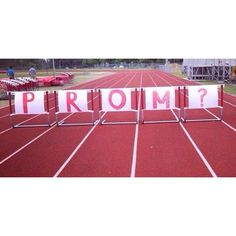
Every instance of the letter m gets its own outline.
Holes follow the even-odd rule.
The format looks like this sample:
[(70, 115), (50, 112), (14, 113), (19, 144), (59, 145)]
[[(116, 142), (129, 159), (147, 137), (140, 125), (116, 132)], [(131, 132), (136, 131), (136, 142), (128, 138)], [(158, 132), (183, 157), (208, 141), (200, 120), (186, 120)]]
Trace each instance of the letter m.
[(166, 91), (163, 97), (161, 99), (157, 91), (153, 91), (153, 108), (156, 109), (158, 108), (158, 105), (165, 104), (166, 104), (165, 107), (166, 108), (170, 108), (170, 91)]

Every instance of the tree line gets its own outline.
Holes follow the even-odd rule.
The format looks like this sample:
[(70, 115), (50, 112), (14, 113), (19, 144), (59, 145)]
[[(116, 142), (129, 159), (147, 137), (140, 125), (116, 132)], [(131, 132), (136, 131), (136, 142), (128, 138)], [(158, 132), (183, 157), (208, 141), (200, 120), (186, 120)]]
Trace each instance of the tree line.
[[(165, 64), (167, 59), (112, 59), (60, 59), (56, 58), (58, 59), (54, 59), (55, 68), (65, 68), (67, 67), (72, 68), (76, 67), (77, 68), (82, 68), (98, 66), (111, 65), (133, 64), (134, 63), (139, 64), (143, 63), (145, 64), (152, 63)], [(53, 60), (51, 59), (0, 59), (0, 69), (5, 69), (10, 66), (13, 66), (13, 68), (18, 69), (26, 70), (30, 67), (32, 66), (38, 69), (41, 69), (52, 68), (53, 64)], [(168, 59), (169, 64), (170, 63), (182, 63), (183, 59)]]

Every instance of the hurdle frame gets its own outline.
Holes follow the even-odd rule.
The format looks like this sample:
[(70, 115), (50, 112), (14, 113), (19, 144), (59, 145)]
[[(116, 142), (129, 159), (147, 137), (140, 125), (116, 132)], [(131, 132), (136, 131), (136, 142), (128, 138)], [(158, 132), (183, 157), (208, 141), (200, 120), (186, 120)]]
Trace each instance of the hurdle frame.
[[(46, 99), (47, 100), (44, 100), (46, 106), (46, 111), (43, 113), (27, 114), (29, 113), (13, 113), (12, 104), (12, 94), (14, 97), (15, 92), (8, 92), (9, 98), (9, 108), (10, 112), (9, 117), (10, 125), (14, 128), (24, 128), (41, 127), (49, 127), (53, 126), (56, 122), (52, 122), (51, 124), (50, 120), (49, 105), (48, 91), (45, 91)], [(23, 122), (17, 123), (19, 124), (14, 124), (13, 117), (18, 115), (34, 115), (38, 116), (41, 115), (45, 115), (47, 116), (47, 120), (45, 123), (35, 124), (23, 124), (29, 120)], [(34, 118), (35, 117), (31, 118), (34, 119)]]
[[(138, 119), (138, 95), (137, 97), (138, 89), (136, 88), (131, 88), (131, 92), (134, 91), (135, 93), (135, 108), (137, 109), (134, 109), (126, 111), (104, 111), (102, 110), (101, 97), (101, 89), (98, 89), (99, 99), (99, 124), (102, 125), (111, 125), (128, 124), (138, 124), (139, 120)], [(109, 112), (110, 113), (127, 112), (134, 112), (135, 114), (135, 121), (107, 121), (101, 117), (105, 114)]]
[[(144, 124), (150, 124), (167, 123), (179, 123), (181, 119), (180, 120), (181, 115), (180, 100), (180, 88), (178, 85), (177, 89), (178, 88), (178, 106), (180, 107), (176, 107), (171, 109), (161, 109), (153, 110), (144, 108), (144, 92), (145, 88), (141, 88), (141, 123)], [(144, 115), (145, 115), (145, 111), (152, 111), (156, 112), (163, 111), (168, 111), (172, 112), (176, 119), (162, 120), (145, 120)], [(173, 111), (176, 110), (177, 110), (177, 114)], [(176, 87), (175, 88), (176, 90)]]
[[(220, 104), (220, 105), (215, 107), (211, 107), (197, 108), (191, 108), (187, 107), (187, 98), (186, 87), (188, 87), (189, 86), (184, 86), (184, 100), (183, 113), (183, 117), (181, 117), (181, 120), (186, 123), (187, 122), (202, 122), (217, 121), (221, 121), (223, 118), (223, 89), (224, 85), (217, 85), (218, 90), (219, 89), (220, 87), (220, 92), (219, 91), (217, 92), (221, 94), (220, 95), (220, 98), (218, 98), (218, 104), (220, 99)], [(220, 115), (219, 117), (214, 114), (211, 114), (211, 115), (216, 118), (211, 118), (193, 119), (186, 119), (188, 109), (189, 110), (203, 109), (207, 111), (209, 110), (206, 108), (219, 108), (220, 110)]]
[[(58, 109), (58, 95), (57, 91), (54, 91), (54, 95), (55, 109), (55, 115), (56, 123), (58, 127), (67, 126), (80, 126), (95, 125), (96, 122), (94, 114), (94, 90), (92, 89), (88, 89), (86, 90), (91, 92), (91, 108), (93, 109), (86, 111), (68, 112), (59, 112)], [(80, 113), (90, 113), (91, 115), (91, 122), (65, 122), (65, 119), (59, 120), (58, 115), (61, 114), (78, 114)]]

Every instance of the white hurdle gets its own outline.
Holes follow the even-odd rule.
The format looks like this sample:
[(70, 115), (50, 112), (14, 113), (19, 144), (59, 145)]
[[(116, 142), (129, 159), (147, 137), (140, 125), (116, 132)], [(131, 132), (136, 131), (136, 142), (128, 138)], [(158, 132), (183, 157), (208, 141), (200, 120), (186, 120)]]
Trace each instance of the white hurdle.
[[(98, 120), (95, 120), (94, 97), (94, 92), (98, 93), (99, 100), (98, 117), (100, 125), (107, 124), (135, 124), (139, 123), (138, 90), (141, 94), (141, 112), (140, 119), (143, 124), (150, 123), (155, 123), (199, 121), (220, 121), (223, 117), (223, 89), (224, 85), (195, 85), (190, 86), (142, 87), (140, 91), (138, 88), (101, 88), (97, 90), (91, 89), (69, 90), (54, 91), (55, 112), (51, 112), (55, 117), (56, 122), (50, 124), (49, 109), (49, 91), (23, 91), (9, 92), (10, 122), (13, 127), (27, 127), (50, 126), (57, 124), (57, 126), (94, 125)], [(17, 115), (33, 115), (31, 114), (42, 115), (46, 115), (48, 121), (38, 124), (26, 124), (26, 122), (15, 124), (13, 117)], [(67, 113), (77, 114), (76, 119), (74, 116), (72, 121), (65, 121), (60, 114)], [(125, 114), (124, 116), (116, 115), (110, 117), (109, 113)], [(218, 109), (214, 115), (211, 111), (210, 108)], [(181, 99), (180, 90), (183, 90), (182, 101)], [(12, 104), (12, 98), (14, 95), (14, 107)], [(105, 118), (103, 113), (108, 113)], [(158, 111), (166, 111), (161, 113)], [(206, 115), (203, 111), (209, 114)]]
[[(51, 126), (55, 124), (55, 122), (51, 123), (50, 124), (49, 109), (49, 104), (48, 91), (26, 91), (22, 92), (16, 91), (18, 92), (9, 92), (9, 96), (10, 118), (10, 122), (13, 128), (22, 127), (34, 127), (47, 126)], [(23, 122), (16, 124), (15, 123), (13, 117), (18, 115), (33, 115), (31, 114), (38, 115), (44, 115), (48, 118), (45, 122), (38, 124), (26, 124)], [(14, 108), (12, 105), (12, 94), (14, 97)]]
[[(137, 124), (138, 122), (138, 109), (137, 92), (138, 88), (114, 88), (112, 89), (100, 89), (98, 90), (99, 96), (99, 120), (100, 124)], [(102, 119), (102, 114), (107, 113), (114, 112), (118, 113), (123, 112), (131, 112), (135, 114), (135, 121), (108, 121), (104, 119)], [(132, 108), (132, 92), (136, 93), (135, 94), (135, 108)]]
[[(95, 125), (94, 114), (93, 94), (94, 90), (93, 89), (87, 90), (88, 89), (84, 89), (82, 90), (68, 90), (54, 91), (54, 96), (56, 112), (55, 111), (56, 118), (56, 122), (58, 126), (70, 126), (89, 125)], [(63, 114), (61, 113), (67, 113), (80, 114), (84, 113), (91, 114), (91, 121), (87, 122), (87, 121), (68, 122), (70, 121), (65, 122), (65, 120), (59, 120), (59, 114)], [(91, 98), (91, 109), (89, 109), (88, 103), (88, 96), (90, 92)]]
[[(184, 122), (193, 121), (221, 121), (223, 117), (223, 85), (199, 85), (195, 86), (184, 86), (184, 100), (183, 115), (182, 119)], [(202, 110), (203, 109), (207, 111), (214, 117), (211, 118), (188, 118), (187, 115), (187, 111), (194, 110), (194, 109), (198, 109)], [(217, 116), (207, 110), (209, 108), (217, 108), (219, 111), (219, 116)]]
[[(148, 123), (158, 123), (175, 122), (179, 122), (180, 120), (180, 87), (172, 87), (168, 86), (170, 87), (154, 87), (142, 88), (141, 91), (141, 121), (143, 124)], [(162, 110), (163, 111), (170, 111), (174, 117), (174, 119), (159, 119), (145, 120), (145, 115), (146, 111), (155, 111), (157, 112)], [(175, 92), (177, 89), (177, 100)], [(177, 106), (176, 102), (178, 102)]]

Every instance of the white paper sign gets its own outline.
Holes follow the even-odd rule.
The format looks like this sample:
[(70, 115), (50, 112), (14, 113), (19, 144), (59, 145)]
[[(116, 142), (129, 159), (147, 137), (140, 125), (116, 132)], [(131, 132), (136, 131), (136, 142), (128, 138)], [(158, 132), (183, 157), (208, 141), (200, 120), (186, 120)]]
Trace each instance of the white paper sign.
[(102, 103), (102, 110), (105, 111), (128, 111), (132, 110), (131, 105), (131, 89), (127, 88), (123, 89), (119, 89), (113, 88), (115, 89), (101, 89)]
[(15, 105), (15, 113), (18, 114), (39, 114), (47, 112), (45, 110), (44, 93), (46, 92), (42, 91), (28, 91), (26, 92), (16, 92), (14, 93), (15, 95), (14, 101)]
[(189, 108), (204, 108), (217, 107), (218, 105), (218, 86), (216, 85), (204, 85), (200, 86), (189, 86), (188, 89), (189, 104)]
[(162, 110), (175, 108), (175, 88), (173, 87), (155, 87), (151, 88), (145, 88), (145, 106), (147, 110)]
[(73, 112), (88, 111), (88, 104), (87, 91), (85, 90), (64, 90), (62, 91), (58, 91), (58, 108), (59, 112)]

